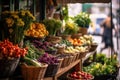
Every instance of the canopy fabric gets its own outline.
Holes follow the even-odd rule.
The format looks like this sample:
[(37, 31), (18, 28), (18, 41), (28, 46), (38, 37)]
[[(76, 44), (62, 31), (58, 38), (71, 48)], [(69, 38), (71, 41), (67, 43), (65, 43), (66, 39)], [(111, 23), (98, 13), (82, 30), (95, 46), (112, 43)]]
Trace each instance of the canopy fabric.
[(62, 4), (73, 3), (108, 3), (112, 1), (110, 0), (57, 0), (57, 2)]

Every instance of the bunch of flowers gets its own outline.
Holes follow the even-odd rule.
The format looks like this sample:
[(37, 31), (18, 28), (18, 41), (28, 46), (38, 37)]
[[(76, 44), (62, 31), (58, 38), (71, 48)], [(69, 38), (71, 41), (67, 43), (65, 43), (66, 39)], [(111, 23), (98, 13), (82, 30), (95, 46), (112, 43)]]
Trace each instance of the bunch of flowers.
[(8, 40), (3, 40), (5, 41), (1, 41), (0, 44), (0, 59), (11, 59), (15, 58), (24, 57), (27, 53), (28, 49), (26, 48), (21, 48), (17, 46), (19, 45), (13, 45), (13, 43)]
[(28, 29), (30, 27), (31, 21), (32, 23), (35, 19), (35, 17), (29, 12), (31, 11), (25, 10), (22, 10), (18, 11), (8, 11), (2, 12), (1, 17), (1, 21), (0, 19), (1, 25), (2, 25), (0, 30), (2, 34), (2, 40), (7, 39), (8, 39), (12, 42), (14, 43), (12, 44), (19, 44), (24, 37), (24, 31)]
[(79, 28), (76, 23), (75, 23), (71, 21), (67, 21), (65, 25), (65, 31), (64, 29), (63, 34), (68, 34), (66, 35), (75, 34), (78, 32)]

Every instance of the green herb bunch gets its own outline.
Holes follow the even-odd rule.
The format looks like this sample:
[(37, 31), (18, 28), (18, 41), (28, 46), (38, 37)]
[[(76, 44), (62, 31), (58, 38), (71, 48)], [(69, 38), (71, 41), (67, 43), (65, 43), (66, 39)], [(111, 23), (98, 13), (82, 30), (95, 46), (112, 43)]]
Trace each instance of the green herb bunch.
[(74, 17), (74, 21), (77, 25), (78, 24), (79, 27), (83, 27), (88, 28), (90, 23), (91, 23), (91, 20), (89, 14), (85, 12), (80, 12), (79, 14)]
[(47, 31), (48, 29), (49, 35), (56, 36), (57, 31), (59, 31), (60, 30), (62, 26), (62, 22), (60, 20), (52, 19), (47, 19), (43, 20), (43, 22), (44, 26), (45, 24)]

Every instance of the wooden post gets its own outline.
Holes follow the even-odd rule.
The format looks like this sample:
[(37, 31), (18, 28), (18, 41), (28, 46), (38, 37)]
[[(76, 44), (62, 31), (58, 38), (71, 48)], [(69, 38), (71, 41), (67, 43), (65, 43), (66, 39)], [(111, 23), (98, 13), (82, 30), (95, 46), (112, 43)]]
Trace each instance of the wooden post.
[(46, 17), (46, 0), (40, 0), (40, 20), (44, 20)]
[(75, 70), (78, 71), (82, 71), (82, 59), (80, 59), (80, 62), (75, 66)]
[(19, 0), (15, 0), (14, 4), (15, 8), (15, 10), (19, 10), (20, 6), (19, 5), (20, 1)]
[(36, 0), (33, 0), (33, 14), (35, 17), (36, 13)]
[[(0, 15), (1, 15), (2, 9), (2, 3), (1, 5), (2, 1), (0, 0)], [(0, 17), (1, 20), (1, 16)]]

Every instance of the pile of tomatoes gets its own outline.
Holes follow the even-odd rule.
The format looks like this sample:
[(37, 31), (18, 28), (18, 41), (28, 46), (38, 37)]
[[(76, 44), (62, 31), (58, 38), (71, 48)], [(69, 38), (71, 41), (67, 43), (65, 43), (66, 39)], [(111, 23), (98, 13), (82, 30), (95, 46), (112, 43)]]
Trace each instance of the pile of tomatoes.
[(68, 78), (71, 78), (71, 80), (82, 80), (80, 79), (85, 80), (92, 80), (94, 77), (90, 74), (86, 72), (80, 71), (74, 71), (76, 72), (72, 72), (72, 73), (68, 75)]
[(22, 57), (26, 55), (28, 50), (27, 48), (21, 48), (17, 45), (15, 45), (11, 42), (8, 40), (3, 40), (5, 41), (1, 41), (0, 44), (0, 59), (3, 58), (17, 58)]

